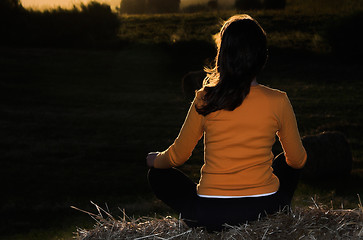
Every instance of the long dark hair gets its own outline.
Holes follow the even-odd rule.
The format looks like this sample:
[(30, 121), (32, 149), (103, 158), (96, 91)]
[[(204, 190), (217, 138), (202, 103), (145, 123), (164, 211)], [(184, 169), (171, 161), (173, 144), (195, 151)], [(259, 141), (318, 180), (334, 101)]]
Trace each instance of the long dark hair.
[(203, 83), (205, 94), (202, 99), (204, 104), (196, 107), (197, 112), (205, 116), (213, 112), (223, 109), (231, 111), (240, 106), (250, 90), (250, 85), (253, 80), (262, 69), (266, 62), (267, 58), (267, 45), (266, 34), (258, 22), (249, 16), (250, 15), (237, 15), (232, 17), (225, 22), (216, 38), (217, 52), (214, 68), (206, 68), (207, 76)]

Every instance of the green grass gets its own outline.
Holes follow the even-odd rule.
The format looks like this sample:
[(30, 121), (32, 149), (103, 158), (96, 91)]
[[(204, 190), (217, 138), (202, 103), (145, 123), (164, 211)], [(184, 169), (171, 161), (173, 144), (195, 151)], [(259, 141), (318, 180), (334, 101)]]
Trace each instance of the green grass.
[[(0, 201), (0, 225), (1, 239), (69, 239), (77, 227), (92, 227), (92, 220), (86, 215), (71, 209), (71, 205), (87, 210), (93, 210), (92, 200), (100, 205), (107, 203), (114, 215), (122, 214), (117, 208), (124, 208), (129, 215), (140, 215), (167, 214), (170, 210), (154, 199), (147, 185), (145, 159), (147, 152), (166, 149), (178, 134), (189, 105), (181, 91), (181, 77), (189, 71), (201, 69), (215, 55), (210, 35), (218, 31), (220, 18), (226, 19), (233, 11), (219, 13), (136, 16), (123, 16), (120, 37), (122, 43), (137, 41), (135, 45), (129, 44), (113, 50), (79, 50), (39, 48), (0, 48), (0, 159), (0, 178), (3, 197)], [(297, 191), (294, 205), (308, 205), (316, 194), (323, 203), (339, 207), (342, 202), (345, 207), (356, 207), (358, 202), (357, 194), (363, 195), (361, 187), (363, 180), (363, 142), (361, 138), (363, 114), (361, 63), (347, 62), (333, 56), (322, 34), (327, 23), (336, 18), (330, 10), (315, 15), (313, 11), (305, 13), (291, 7), (288, 11), (263, 11), (251, 12), (265, 28), (269, 36), (270, 46), (270, 59), (264, 72), (259, 78), (260, 83), (287, 91), (295, 110), (301, 134), (312, 134), (327, 130), (338, 130), (346, 135), (351, 146), (354, 160), (352, 178), (344, 182), (311, 183), (302, 182)], [(182, 169), (197, 181), (203, 153), (202, 145), (198, 144), (190, 160)], [(344, 8), (343, 15), (351, 10)]]

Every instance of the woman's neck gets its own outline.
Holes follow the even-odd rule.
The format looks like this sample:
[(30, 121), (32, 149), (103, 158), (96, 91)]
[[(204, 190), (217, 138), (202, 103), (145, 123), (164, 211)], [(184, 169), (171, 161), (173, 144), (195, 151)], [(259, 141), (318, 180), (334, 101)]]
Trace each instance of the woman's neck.
[(258, 84), (257, 79), (256, 81), (256, 76), (251, 83), (251, 86), (257, 86)]

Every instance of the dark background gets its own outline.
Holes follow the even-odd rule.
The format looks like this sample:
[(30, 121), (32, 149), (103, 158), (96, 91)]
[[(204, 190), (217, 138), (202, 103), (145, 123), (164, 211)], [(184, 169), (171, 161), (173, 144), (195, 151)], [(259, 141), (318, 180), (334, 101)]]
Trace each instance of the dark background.
[[(181, 79), (189, 71), (200, 70), (214, 59), (215, 49), (210, 36), (218, 32), (220, 20), (235, 14), (236, 10), (203, 8), (203, 12), (138, 15), (122, 15), (113, 11), (106, 5), (95, 2), (68, 10), (58, 9), (43, 11), (24, 9), (18, 1), (6, 0), (0, 4), (0, 145), (0, 167), (1, 197), (0, 204), (0, 228), (3, 239), (45, 239), (70, 238), (77, 227), (92, 227), (93, 221), (88, 215), (70, 208), (72, 205), (95, 213), (92, 201), (104, 207), (117, 216), (122, 214), (119, 209), (125, 209), (130, 216), (174, 214), (154, 198), (147, 185), (145, 159), (147, 152), (165, 149), (175, 140), (190, 104), (182, 92)], [(363, 142), (361, 136), (363, 115), (362, 84), (362, 51), (359, 31), (362, 27), (362, 10), (360, 1), (349, 1), (338, 9), (336, 2), (316, 1), (306, 2), (290, 0), (283, 9), (248, 9), (244, 11), (257, 19), (268, 33), (270, 57), (265, 70), (258, 79), (260, 83), (286, 91), (294, 107), (302, 136), (331, 130), (343, 132), (350, 144), (353, 156), (353, 170), (349, 179), (312, 182), (302, 181), (296, 194), (295, 206), (309, 205), (311, 197), (317, 196), (323, 203), (354, 208), (358, 202), (357, 194), (362, 195), (363, 163)], [(190, 160), (182, 169), (197, 180), (202, 162), (203, 148), (199, 143)]]

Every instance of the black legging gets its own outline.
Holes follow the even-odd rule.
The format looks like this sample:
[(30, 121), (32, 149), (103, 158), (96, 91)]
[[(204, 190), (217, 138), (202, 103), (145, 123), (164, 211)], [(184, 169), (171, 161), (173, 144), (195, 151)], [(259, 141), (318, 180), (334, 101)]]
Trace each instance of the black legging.
[(148, 173), (148, 181), (157, 198), (161, 200), (166, 204), (179, 213), (188, 226), (193, 227), (205, 227), (209, 230), (221, 230), (223, 224), (236, 225), (242, 224), (248, 221), (252, 221), (264, 216), (267, 214), (271, 214), (290, 206), (293, 195), (298, 183), (299, 176), (301, 170), (292, 168), (287, 165), (284, 155), (280, 154), (275, 159), (272, 165), (274, 174), (279, 178), (280, 184), (279, 190), (274, 194), (268, 196), (256, 197), (232, 198), (207, 198), (198, 196), (196, 190), (196, 184), (183, 173), (179, 170), (174, 168), (166, 169), (159, 169), (151, 168)]

